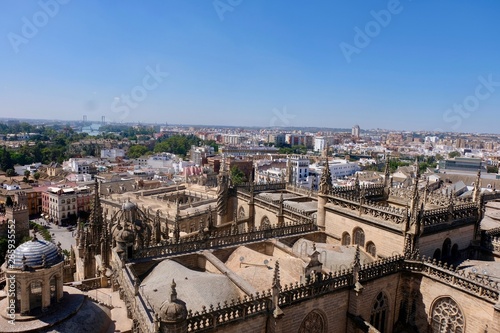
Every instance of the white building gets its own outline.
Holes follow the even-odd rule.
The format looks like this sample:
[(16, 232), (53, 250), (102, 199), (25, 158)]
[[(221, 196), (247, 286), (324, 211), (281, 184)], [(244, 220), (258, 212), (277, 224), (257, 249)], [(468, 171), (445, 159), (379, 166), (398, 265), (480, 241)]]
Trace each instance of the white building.
[(89, 157), (87, 158), (71, 158), (67, 161), (63, 162), (63, 169), (68, 170), (75, 173), (82, 174), (96, 174), (97, 170), (94, 164), (100, 160), (94, 157)]
[(326, 144), (331, 145), (333, 144), (334, 140), (334, 138), (332, 137), (326, 137), (320, 136), (322, 137), (315, 137), (314, 140), (314, 151), (317, 152), (323, 152), (326, 146)]
[(291, 164), (292, 172), (292, 184), (296, 186), (308, 186), (309, 168), (310, 161), (307, 156), (299, 155), (292, 155), (289, 159)]
[[(329, 166), (332, 177), (332, 180), (349, 176), (351, 176), (361, 169), (356, 162), (351, 162), (344, 160), (338, 159), (329, 161)], [(319, 182), (321, 178), (324, 169), (324, 165), (312, 164), (309, 173), (310, 175), (308, 179), (309, 186), (312, 186), (313, 189), (318, 189)]]
[(114, 160), (117, 158), (123, 158), (125, 155), (125, 153), (123, 149), (102, 149), (101, 152), (101, 158), (103, 159), (107, 159)]

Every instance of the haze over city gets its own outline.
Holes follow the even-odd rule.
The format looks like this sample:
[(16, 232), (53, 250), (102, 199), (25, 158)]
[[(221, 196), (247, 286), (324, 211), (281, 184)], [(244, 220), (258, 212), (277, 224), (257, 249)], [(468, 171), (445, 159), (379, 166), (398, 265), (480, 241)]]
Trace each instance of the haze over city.
[(87, 115), (88, 119), (100, 120), (103, 115), (111, 122), (149, 122), (216, 125), (281, 126), (316, 126), (349, 128), (356, 123), (365, 128), (498, 133), (494, 120), (500, 105), (499, 45), (497, 41), (500, 21), (496, 18), (500, 5), (497, 1), (321, 1), (310, 4), (300, 2), (234, 1), (103, 2), (93, 1), (59, 1), (57, 6), (34, 2), (5, 1), (0, 15), (2, 40), (0, 48), (2, 81), (0, 88), (1, 116), (8, 117), (72, 120)]

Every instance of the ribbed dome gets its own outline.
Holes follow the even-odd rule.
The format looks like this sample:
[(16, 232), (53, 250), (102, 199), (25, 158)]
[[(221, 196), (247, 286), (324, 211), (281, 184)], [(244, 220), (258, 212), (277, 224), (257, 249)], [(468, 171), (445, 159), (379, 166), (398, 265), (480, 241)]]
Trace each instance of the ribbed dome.
[(187, 316), (187, 310), (186, 306), (184, 302), (180, 300), (175, 300), (170, 302), (163, 304), (160, 309), (160, 317), (162, 321), (167, 322), (181, 322), (185, 320)]
[(125, 211), (132, 210), (136, 208), (137, 208), (136, 204), (132, 202), (128, 201), (122, 204), (122, 210)]
[(23, 243), (14, 250), (14, 261), (12, 267), (15, 268), (23, 268), (23, 257), (27, 258), (26, 259), (26, 264), (31, 267), (42, 266), (43, 260), (43, 256), (45, 253), (45, 259), (47, 267), (54, 265), (62, 261), (63, 259), (58, 253), (58, 248), (52, 243), (44, 240), (40, 240), (36, 239)]

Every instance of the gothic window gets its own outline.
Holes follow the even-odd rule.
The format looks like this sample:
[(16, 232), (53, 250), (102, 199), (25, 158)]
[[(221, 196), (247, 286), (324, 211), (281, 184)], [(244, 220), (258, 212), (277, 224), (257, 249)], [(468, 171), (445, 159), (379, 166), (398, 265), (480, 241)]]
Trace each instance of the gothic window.
[(271, 226), (271, 224), (269, 218), (266, 216), (265, 215), (262, 219), (261, 224), (261, 228), (270, 228)]
[(447, 237), (443, 243), (442, 250), (441, 254), (443, 258), (449, 257), (450, 256), (451, 248), (451, 240), (448, 238)]
[(239, 208), (238, 216), (241, 218), (245, 217), (245, 209), (242, 207)]
[(371, 242), (368, 242), (366, 246), (366, 250), (372, 257), (376, 257), (376, 247), (374, 243), (370, 241)]
[(360, 228), (358, 228), (354, 230), (353, 235), (354, 239), (354, 243), (355, 245), (359, 245), (360, 247), (364, 247), (365, 241), (365, 236), (364, 231)]
[(376, 329), (382, 333), (384, 333), (386, 325), (388, 308), (388, 303), (387, 298), (381, 291), (377, 296), (372, 308), (370, 319), (370, 324), (376, 328)]
[(455, 301), (449, 297), (444, 297), (436, 301), (432, 313), (432, 333), (461, 333), (465, 332), (465, 321), (462, 312)]
[(298, 332), (301, 333), (322, 333), (326, 332), (326, 327), (324, 318), (317, 310), (313, 310), (305, 317), (301, 324)]
[(342, 245), (350, 245), (351, 241), (351, 238), (348, 232), (344, 232), (342, 236)]

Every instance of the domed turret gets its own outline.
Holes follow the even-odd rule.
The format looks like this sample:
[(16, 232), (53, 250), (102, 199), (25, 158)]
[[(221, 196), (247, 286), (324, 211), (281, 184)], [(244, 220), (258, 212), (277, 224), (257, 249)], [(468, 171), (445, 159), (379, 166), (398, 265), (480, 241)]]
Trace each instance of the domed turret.
[(129, 199), (128, 201), (123, 203), (122, 206), (122, 210), (125, 211), (129, 211), (134, 209), (137, 208), (136, 204), (132, 202)]
[(171, 289), (171, 295), (170, 300), (163, 303), (160, 308), (160, 315), (161, 321), (168, 324), (181, 323), (185, 322), (187, 315), (187, 310), (185, 302), (181, 301), (182, 300), (177, 299), (176, 286), (175, 282), (176, 281), (172, 280)]
[(34, 268), (37, 267), (50, 267), (63, 261), (62, 255), (59, 254), (59, 250), (53, 243), (37, 239), (35, 235), (33, 240), (23, 243), (14, 250), (14, 260), (11, 267), (15, 269), (22, 269), (24, 265)]

